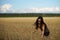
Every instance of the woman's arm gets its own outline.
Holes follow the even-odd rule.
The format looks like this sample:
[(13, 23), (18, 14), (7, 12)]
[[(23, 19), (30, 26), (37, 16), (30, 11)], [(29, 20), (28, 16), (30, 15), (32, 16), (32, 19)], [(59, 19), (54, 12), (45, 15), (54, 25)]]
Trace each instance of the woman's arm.
[(44, 35), (44, 31), (45, 27), (44, 24), (42, 27), (42, 30), (41, 34), (42, 32), (41, 36), (43, 39)]

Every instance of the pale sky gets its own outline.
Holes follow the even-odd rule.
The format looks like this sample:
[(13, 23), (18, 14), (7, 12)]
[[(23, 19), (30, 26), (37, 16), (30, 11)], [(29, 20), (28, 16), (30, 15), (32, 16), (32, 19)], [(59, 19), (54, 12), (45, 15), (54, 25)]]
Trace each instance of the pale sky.
[(60, 13), (60, 0), (0, 0), (0, 13)]

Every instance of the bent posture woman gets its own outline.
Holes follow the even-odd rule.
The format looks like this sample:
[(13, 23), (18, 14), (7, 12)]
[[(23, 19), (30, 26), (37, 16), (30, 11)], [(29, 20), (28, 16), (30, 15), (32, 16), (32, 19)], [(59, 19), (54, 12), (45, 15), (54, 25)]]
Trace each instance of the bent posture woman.
[(41, 37), (48, 36), (50, 32), (49, 31), (46, 24), (44, 23), (43, 18), (44, 17), (39, 16), (36, 21), (35, 23), (36, 27), (35, 29), (37, 29), (33, 32), (35, 32), (39, 29), (37, 28), (40, 28), (42, 35), (41, 33)]

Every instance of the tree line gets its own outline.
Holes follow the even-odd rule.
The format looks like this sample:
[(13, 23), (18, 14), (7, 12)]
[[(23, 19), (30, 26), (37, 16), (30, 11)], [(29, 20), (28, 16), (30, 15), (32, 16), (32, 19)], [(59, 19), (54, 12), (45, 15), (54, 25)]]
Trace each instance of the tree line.
[(35, 17), (39, 16), (48, 17), (60, 17), (60, 13), (0, 13), (0, 17)]

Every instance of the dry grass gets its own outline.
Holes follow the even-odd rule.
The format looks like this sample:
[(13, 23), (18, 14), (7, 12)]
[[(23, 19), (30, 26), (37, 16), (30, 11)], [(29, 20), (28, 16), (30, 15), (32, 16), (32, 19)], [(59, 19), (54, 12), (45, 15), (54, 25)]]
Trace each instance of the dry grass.
[[(10, 18), (0, 18), (0, 40), (42, 40), (41, 37), (41, 33), (40, 32), (42, 31), (39, 30), (35, 33), (33, 33), (33, 32), (35, 28), (34, 23), (36, 19), (36, 17), (26, 17), (28, 18), (24, 17), (25, 18), (21, 17), (17, 18), (18, 17), (12, 18), (14, 17)], [(45, 17), (44, 20), (46, 23), (50, 31), (50, 33), (49, 37), (46, 38), (45, 36), (45, 39), (50, 40), (60, 40), (60, 17)]]

